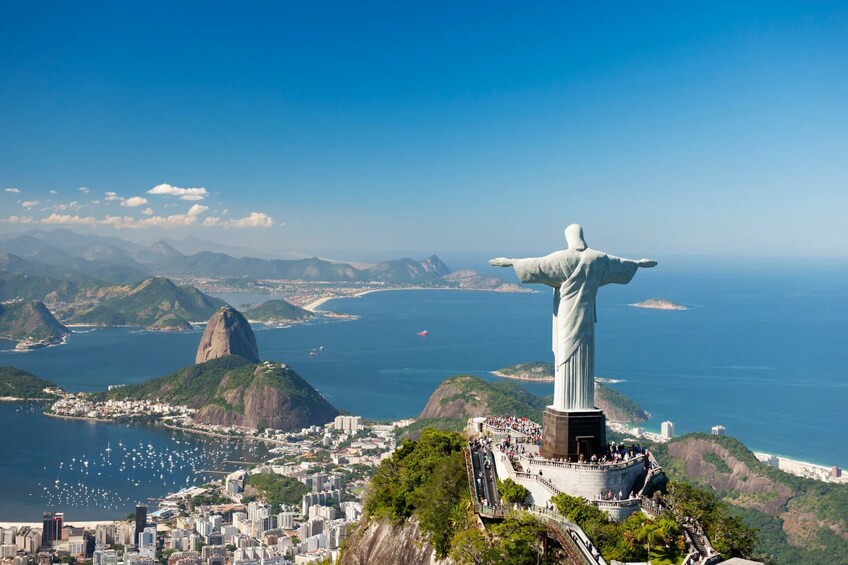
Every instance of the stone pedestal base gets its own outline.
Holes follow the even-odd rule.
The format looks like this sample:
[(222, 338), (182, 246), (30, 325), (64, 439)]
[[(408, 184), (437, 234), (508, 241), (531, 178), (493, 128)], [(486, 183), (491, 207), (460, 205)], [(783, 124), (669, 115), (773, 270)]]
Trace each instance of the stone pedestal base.
[(540, 453), (542, 457), (554, 459), (564, 459), (568, 458), (575, 463), (581, 453), (586, 461), (594, 454), (601, 454), (606, 447), (605, 416), (601, 410), (581, 411), (559, 411), (548, 405), (544, 412), (543, 419), (542, 443), (540, 449)]

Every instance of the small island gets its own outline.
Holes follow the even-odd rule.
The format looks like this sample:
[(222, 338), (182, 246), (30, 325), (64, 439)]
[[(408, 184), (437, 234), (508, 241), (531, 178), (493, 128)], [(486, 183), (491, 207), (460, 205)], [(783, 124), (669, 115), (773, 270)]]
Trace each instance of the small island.
[(638, 303), (630, 304), (630, 306), (640, 308), (664, 310), (673, 310), (678, 311), (687, 310), (687, 308), (682, 305), (663, 298), (651, 298)]
[(279, 324), (305, 321), (314, 317), (314, 313), (281, 299), (274, 299), (262, 303), (244, 310), (244, 316), (249, 320), (269, 324)]
[(491, 373), (496, 376), (503, 378), (544, 382), (554, 382), (554, 368), (552, 363), (544, 362), (528, 362), (526, 363), (521, 363), (500, 369)]

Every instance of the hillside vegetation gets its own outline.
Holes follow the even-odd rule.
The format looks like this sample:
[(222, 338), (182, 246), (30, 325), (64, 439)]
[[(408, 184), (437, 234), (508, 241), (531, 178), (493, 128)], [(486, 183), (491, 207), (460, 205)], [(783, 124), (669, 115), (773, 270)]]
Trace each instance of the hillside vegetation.
[(164, 377), (115, 389), (101, 394), (107, 398), (127, 398), (157, 400), (198, 409), (195, 419), (201, 423), (259, 428), (273, 428), (289, 431), (312, 425), (323, 425), (339, 414), (312, 386), (291, 369), (282, 365), (265, 362), (256, 364), (235, 355), (228, 355), (182, 369)]
[(58, 396), (54, 393), (48, 393), (43, 389), (56, 389), (57, 385), (54, 383), (36, 376), (26, 371), (13, 367), (4, 366), (0, 368), (0, 397), (7, 397), (25, 400), (51, 400)]
[(69, 333), (68, 329), (57, 320), (42, 302), (35, 301), (6, 304), (0, 304), (0, 337), (13, 340), (22, 341), (56, 343)]
[(711, 489), (720, 500), (729, 504), (732, 514), (741, 518), (747, 524), (758, 529), (760, 542), (757, 551), (760, 557), (781, 564), (807, 563), (814, 564), (848, 563), (848, 485), (831, 484), (794, 476), (762, 463), (742, 444), (734, 438), (697, 434), (690, 434), (673, 440), (667, 444), (655, 446), (654, 451), (669, 478)]
[(246, 492), (245, 503), (255, 498), (259, 498), (272, 506), (272, 512), (276, 513), (280, 512), (283, 505), (294, 506), (300, 506), (304, 494), (310, 492), (310, 488), (305, 484), (292, 477), (270, 473), (254, 473), (249, 476), (246, 482)]

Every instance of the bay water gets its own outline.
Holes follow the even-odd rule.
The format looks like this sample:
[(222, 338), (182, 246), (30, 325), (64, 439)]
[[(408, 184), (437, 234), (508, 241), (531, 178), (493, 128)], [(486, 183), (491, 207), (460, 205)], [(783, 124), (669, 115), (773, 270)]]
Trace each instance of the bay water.
[[(628, 286), (610, 285), (599, 290), (596, 335), (596, 374), (623, 381), (612, 386), (633, 398), (653, 415), (646, 427), (657, 431), (662, 420), (674, 421), (678, 434), (709, 429), (718, 423), (752, 449), (830, 465), (848, 466), (845, 436), (848, 393), (848, 272), (843, 264), (768, 265), (748, 262), (719, 268), (707, 261), (639, 273)], [(392, 291), (330, 301), (323, 308), (358, 316), (357, 320), (303, 324), (284, 328), (255, 328), (261, 358), (288, 363), (340, 409), (375, 420), (416, 417), (439, 382), (454, 374), (471, 374), (497, 381), (490, 372), (511, 364), (528, 361), (551, 361), (551, 291), (529, 294), (434, 290)], [(4, 430), (4, 456), (0, 461), (0, 481), (16, 488), (0, 490), (0, 520), (35, 519), (50, 505), (69, 503), (44, 485), (54, 480), (60, 462), (65, 470), (69, 457), (101, 458), (107, 446), (143, 444), (148, 451), (205, 453), (204, 465), (225, 465), (227, 446), (202, 436), (189, 436), (154, 426), (133, 427), (48, 418), (21, 404), (0, 403), (0, 429)], [(0, 352), (0, 364), (20, 367), (53, 381), (69, 391), (92, 391), (164, 375), (192, 363), (201, 333), (167, 334), (117, 328), (74, 333), (66, 345), (24, 353)], [(142, 494), (143, 481), (122, 479), (112, 484), (95, 475), (85, 475), (86, 489), (107, 489), (119, 503), (162, 494), (197, 470), (195, 465), (166, 485), (152, 481)], [(665, 297), (688, 307), (684, 312), (633, 308), (630, 304), (652, 297)], [(127, 514), (104, 506), (73, 509), (78, 520)], [(516, 381), (536, 394), (552, 394), (552, 384)], [(308, 354), (323, 345), (323, 351), (315, 357)]]

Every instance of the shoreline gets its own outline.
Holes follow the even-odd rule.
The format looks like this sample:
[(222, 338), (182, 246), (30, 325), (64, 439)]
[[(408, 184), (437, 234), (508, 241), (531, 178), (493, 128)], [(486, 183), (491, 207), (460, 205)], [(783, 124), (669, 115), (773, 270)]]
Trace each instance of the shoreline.
[(270, 438), (266, 438), (247, 435), (237, 436), (224, 434), (215, 432), (177, 426), (160, 421), (162, 426), (172, 430), (190, 433), (232, 440), (250, 440), (281, 445), (288, 445), (288, 443), (283, 441)]
[(419, 286), (417, 287), (393, 287), (368, 289), (349, 294), (319, 297), (301, 306), (301, 308), (314, 312), (324, 312), (318, 308), (327, 302), (337, 299), (352, 298), (358, 298), (372, 293), (394, 291), (424, 291), (428, 290), (437, 291), (489, 292), (509, 294), (526, 294), (529, 292), (523, 291), (504, 291), (493, 289), (475, 289), (452, 287), (427, 287)]
[(47, 412), (42, 412), (43, 415), (56, 418), (71, 419), (76, 420), (80, 420), (92, 422), (107, 423), (123, 423), (115, 420), (87, 417), (77, 416), (63, 415)]

